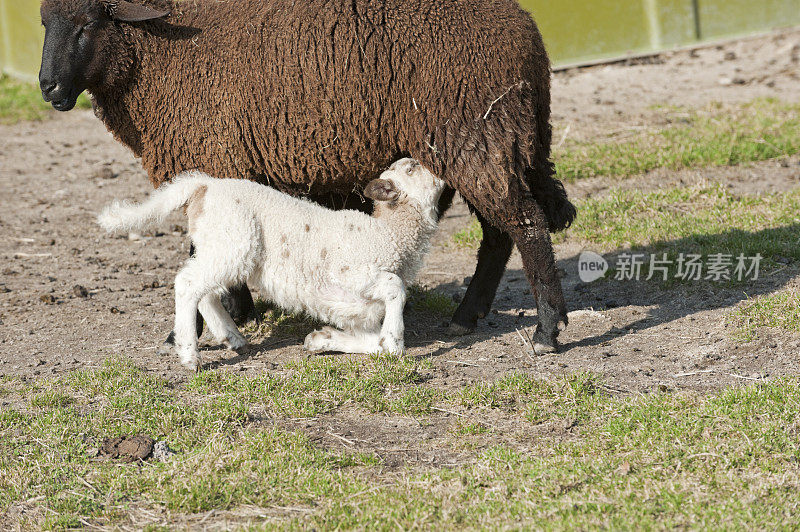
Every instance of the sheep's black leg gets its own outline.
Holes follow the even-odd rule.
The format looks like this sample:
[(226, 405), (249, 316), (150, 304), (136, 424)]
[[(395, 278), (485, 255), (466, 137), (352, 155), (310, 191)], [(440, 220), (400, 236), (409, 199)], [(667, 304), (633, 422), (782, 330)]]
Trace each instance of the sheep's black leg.
[(251, 319), (256, 318), (256, 314), (255, 307), (251, 293), (246, 285), (243, 284), (230, 290), (220, 298), (226, 310), (237, 325), (242, 326)]
[(559, 331), (559, 324), (567, 324), (567, 312), (548, 229), (548, 222), (542, 209), (532, 197), (522, 194), (510, 194), (515, 200), (505, 213), (506, 227), (519, 250), (522, 258), (525, 271), (537, 301), (538, 315), (538, 324), (533, 338), (535, 351), (542, 353), (552, 351), (558, 348), (557, 338)]
[(446, 211), (451, 207), (454, 197), (455, 193), (455, 189), (450, 187), (446, 187), (441, 195), (437, 206), (437, 210), (439, 217), (443, 216)]
[(475, 272), (462, 301), (453, 316), (448, 332), (454, 335), (463, 335), (472, 332), (477, 325), (478, 319), (486, 316), (491, 309), (497, 290), (513, 248), (513, 241), (509, 235), (493, 226), (480, 214), (476, 213), (483, 231), (483, 237), (478, 254), (478, 260)]

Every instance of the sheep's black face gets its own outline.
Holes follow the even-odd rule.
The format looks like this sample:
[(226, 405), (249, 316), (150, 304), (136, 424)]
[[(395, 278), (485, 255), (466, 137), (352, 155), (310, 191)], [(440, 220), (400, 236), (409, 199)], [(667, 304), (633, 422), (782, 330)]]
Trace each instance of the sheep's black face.
[(141, 22), (168, 16), (168, 11), (160, 11), (143, 5), (121, 0), (43, 0), (41, 9), (42, 23), (45, 28), (45, 38), (39, 80), (44, 100), (51, 103), (56, 110), (67, 111), (73, 109), (81, 92), (102, 85), (112, 69), (112, 57), (121, 34), (120, 24)]
[(102, 37), (112, 23), (105, 10), (98, 1), (72, 2), (46, 2), (42, 9), (42, 23), (45, 28), (45, 38), (39, 80), (44, 100), (51, 103), (56, 110), (69, 112), (75, 105), (78, 97), (100, 73), (103, 65), (99, 63), (98, 44), (103, 41)]

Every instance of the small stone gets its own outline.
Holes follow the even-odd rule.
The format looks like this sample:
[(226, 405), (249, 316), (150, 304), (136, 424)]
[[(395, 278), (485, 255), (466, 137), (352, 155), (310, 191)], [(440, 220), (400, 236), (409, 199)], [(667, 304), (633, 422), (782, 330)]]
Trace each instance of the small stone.
[(44, 294), (39, 297), (39, 300), (46, 304), (54, 304), (56, 303), (56, 299), (53, 295), (49, 294)]
[(89, 296), (89, 292), (86, 288), (81, 285), (75, 285), (72, 290), (72, 293), (77, 297), (82, 298), (86, 298)]
[(116, 178), (117, 176), (109, 166), (103, 166), (95, 171), (94, 177), (98, 179), (103, 179), (107, 180)]
[(159, 441), (154, 444), (152, 454), (152, 458), (157, 461), (164, 462), (168, 461), (176, 454), (168, 445), (165, 441)]
[(736, 53), (732, 51), (729, 51), (725, 53), (724, 58), (725, 61), (733, 61), (737, 59), (737, 57)]

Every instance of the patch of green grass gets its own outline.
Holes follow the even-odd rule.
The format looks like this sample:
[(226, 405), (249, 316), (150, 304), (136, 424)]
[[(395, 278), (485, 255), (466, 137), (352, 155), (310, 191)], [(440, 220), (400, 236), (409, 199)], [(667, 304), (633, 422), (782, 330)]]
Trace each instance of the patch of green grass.
[(621, 141), (566, 143), (563, 148), (554, 150), (553, 156), (560, 179), (569, 180), (598, 176), (607, 177), (621, 177), (645, 173), (657, 168), (678, 169), (682, 168), (733, 165), (787, 156), (800, 152), (800, 105), (784, 103), (774, 99), (758, 99), (748, 103), (735, 105), (714, 104), (699, 110), (690, 110), (669, 108), (659, 109), (664, 127), (656, 131), (640, 133)]
[(457, 393), (457, 398), (461, 405), (471, 407), (482, 407), (495, 408), (508, 403), (509, 399), (502, 394), (496, 383), (492, 382), (477, 382), (466, 386)]
[[(0, 73), (0, 124), (13, 124), (20, 121), (33, 120), (43, 120), (55, 113), (50, 104), (43, 101), (39, 88), (34, 84), (19, 81)], [(78, 98), (77, 108), (90, 109), (92, 104), (84, 93)]]
[(481, 242), (483, 238), (482, 228), (477, 218), (473, 217), (465, 228), (460, 230), (453, 234), (452, 238), (456, 246), (464, 248), (477, 248)]
[(41, 408), (60, 408), (68, 405), (74, 402), (74, 398), (66, 394), (59, 391), (50, 390), (39, 393), (33, 396), (30, 400), (31, 406)]
[(490, 429), (486, 426), (480, 423), (457, 421), (452, 431), (454, 434), (462, 436), (475, 435), (487, 433)]
[[(709, 255), (726, 254), (733, 263), (730, 269), (733, 275), (739, 255), (754, 257), (759, 254), (769, 263), (778, 259), (800, 259), (800, 249), (796, 244), (800, 218), (800, 190), (794, 190), (787, 193), (752, 196), (739, 196), (731, 193), (722, 186), (698, 186), (687, 188), (675, 188), (647, 193), (636, 191), (614, 191), (608, 197), (580, 202), (579, 209), (581, 214), (567, 233), (556, 237), (557, 242), (568, 240), (589, 244), (605, 251), (622, 248), (630, 248), (631, 252), (644, 252), (649, 265), (650, 254), (656, 254), (660, 260), (665, 252), (676, 270), (678, 254), (700, 254), (707, 264)], [(746, 261), (745, 266), (750, 267), (750, 261)]]
[(657, 254), (660, 260), (666, 252), (669, 260), (675, 262), (680, 253), (706, 256), (719, 253), (732, 255), (735, 268), (737, 256), (753, 257), (758, 253), (768, 262), (787, 258), (800, 260), (800, 248), (796, 245), (800, 219), (800, 189), (778, 194), (750, 195), (736, 195), (721, 185), (706, 185), (646, 192), (634, 190), (614, 190), (604, 197), (575, 202), (579, 215), (569, 230), (552, 236), (555, 243), (574, 242), (585, 244), (599, 251), (625, 249), (646, 254), (645, 265), (649, 264), (650, 254)]
[(417, 285), (413, 285), (408, 288), (408, 294), (407, 299), (415, 311), (424, 312), (441, 316), (450, 316), (456, 310), (457, 305), (451, 297), (433, 290), (423, 288)]
[(747, 301), (738, 307), (731, 315), (738, 328), (740, 337), (747, 342), (754, 339), (759, 328), (773, 328), (796, 332), (800, 331), (800, 293), (792, 288), (784, 291), (758, 297)]
[(260, 319), (249, 323), (245, 328), (245, 333), (276, 337), (287, 337), (304, 336), (313, 330), (322, 326), (322, 323), (303, 313), (292, 313), (276, 307), (262, 299), (258, 298), (254, 301), (256, 313)]
[(403, 392), (389, 404), (391, 411), (403, 414), (411, 414), (418, 415), (430, 413), (434, 402), (443, 397), (443, 394), (432, 388), (420, 386), (415, 386)]
[(328, 413), (348, 403), (356, 404), (372, 412), (396, 411), (400, 412), (427, 411), (434, 396), (417, 388), (408, 388), (421, 380), (420, 371), (425, 365), (410, 357), (387, 354), (376, 354), (365, 358), (325, 356), (315, 357), (290, 365), (287, 373), (279, 376), (267, 373), (255, 377), (212, 371), (204, 372), (194, 377), (189, 387), (200, 394), (232, 398), (239, 403), (258, 404), (272, 414), (307, 417)]
[[(22, 529), (114, 528), (132, 523), (155, 530), (159, 523), (147, 524), (148, 516), (185, 518), (212, 511), (205, 524), (235, 526), (238, 514), (253, 518), (252, 528), (389, 529), (611, 528), (615, 529), (708, 528), (774, 529), (794, 527), (796, 519), (792, 509), (800, 504), (800, 382), (796, 379), (760, 383), (707, 396), (695, 394), (656, 394), (614, 398), (604, 394), (598, 376), (583, 373), (548, 382), (520, 373), (446, 395), (419, 383), (412, 360), (398, 358), (365, 359), (362, 370), (346, 361), (308, 361), (270, 379), (214, 371), (198, 374), (187, 387), (169, 382), (122, 361), (110, 361), (98, 370), (81, 371), (19, 389), (23, 401), (2, 406), (0, 416), (0, 513), (22, 506)], [(566, 437), (539, 431), (514, 446), (514, 435), (489, 431), (481, 421), (462, 414), (455, 418), (443, 451), (458, 452), (462, 465), (386, 470), (374, 452), (334, 452), (320, 449), (301, 433), (275, 429), (281, 410), (270, 406), (265, 394), (275, 394), (274, 386), (286, 386), (281, 401), (293, 393), (326, 398), (338, 405), (358, 404), (370, 418), (387, 415), (359, 399), (374, 386), (426, 423), (428, 399), (456, 405), (465, 396), (473, 403), (500, 409), (519, 434), (525, 434), (531, 406), (551, 416), (582, 416)], [(166, 441), (179, 452), (167, 463), (126, 464), (93, 458), (92, 450), (104, 437), (141, 432)], [(46, 391), (71, 397), (72, 402), (28, 411), (25, 406)], [(430, 451), (430, 440), (404, 442), (403, 447)], [(481, 434), (481, 445), (463, 445), (465, 439)]]
[(796, 381), (785, 381), (726, 392), (709, 398), (677, 395), (653, 395), (597, 402), (591, 423), (578, 438), (546, 443), (527, 453), (499, 444), (479, 455), (472, 464), (425, 474), (408, 483), (374, 492), (361, 501), (334, 502), (329, 512), (314, 515), (310, 522), (321, 528), (346, 528), (366, 525), (435, 528), (504, 528), (510, 524), (522, 528), (584, 529), (588, 528), (653, 529), (672, 527), (751, 528), (793, 526), (793, 513), (785, 511), (800, 502), (796, 488), (800, 450), (795, 417), (800, 409), (800, 388)]

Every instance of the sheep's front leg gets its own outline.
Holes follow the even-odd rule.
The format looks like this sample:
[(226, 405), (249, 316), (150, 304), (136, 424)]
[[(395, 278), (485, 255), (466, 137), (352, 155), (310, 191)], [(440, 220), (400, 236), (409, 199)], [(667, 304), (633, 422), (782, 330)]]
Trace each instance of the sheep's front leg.
[(404, 283), (400, 277), (392, 273), (382, 272), (377, 277), (372, 292), (372, 297), (383, 301), (385, 306), (384, 320), (380, 332), (378, 346), (380, 351), (400, 353), (404, 351), (404, 330), (403, 311), (406, 300), (406, 291)]
[(247, 341), (238, 329), (233, 319), (224, 306), (220, 297), (216, 294), (212, 293), (205, 296), (199, 303), (199, 310), (206, 322), (210, 331), (217, 342), (222, 343), (231, 349), (235, 350), (244, 347), (247, 343)]

